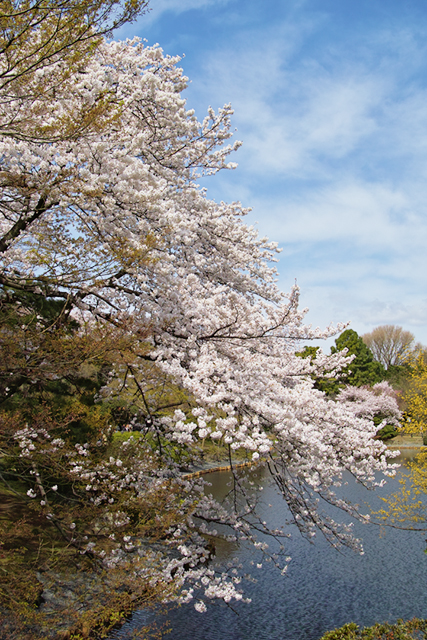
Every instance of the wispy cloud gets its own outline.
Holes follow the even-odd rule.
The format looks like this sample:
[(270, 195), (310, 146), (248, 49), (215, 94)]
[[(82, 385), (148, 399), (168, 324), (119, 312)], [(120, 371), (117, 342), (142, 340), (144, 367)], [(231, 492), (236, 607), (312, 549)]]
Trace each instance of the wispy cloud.
[[(323, 64), (309, 56), (299, 56), (303, 40), (313, 28), (313, 23), (308, 30), (305, 24), (299, 31), (294, 25), (287, 25), (272, 35), (270, 26), (265, 33), (246, 32), (230, 44), (210, 53), (200, 67), (200, 77), (194, 79), (191, 93), (200, 105), (210, 104), (218, 106), (224, 102), (231, 102), (236, 112), (235, 121), (245, 145), (244, 166), (259, 173), (272, 171), (300, 178), (313, 177), (314, 174), (325, 175), (329, 163), (346, 157), (351, 162), (351, 154), (359, 152), (367, 153), (367, 160), (385, 157), (389, 159), (427, 151), (427, 139), (419, 134), (427, 126), (426, 92), (415, 85), (406, 86), (396, 69), (395, 57), (353, 62), (346, 51), (340, 58), (335, 52), (333, 63)], [(398, 56), (406, 60), (407, 53), (405, 49)], [(377, 47), (385, 39), (379, 34)], [(414, 61), (408, 72), (418, 65)]]
[(177, 14), (183, 13), (189, 10), (205, 8), (211, 5), (218, 7), (226, 4), (229, 0), (156, 0), (151, 6), (150, 16), (152, 20), (158, 20), (162, 14), (168, 11)]
[(149, 3), (148, 10), (134, 23), (125, 25), (120, 29), (115, 32), (115, 39), (124, 39), (128, 37), (132, 37), (137, 33), (142, 33), (145, 35), (154, 24), (158, 23), (165, 14), (179, 15), (191, 10), (204, 9), (213, 6), (220, 8), (229, 3), (231, 0), (155, 0)]
[[(259, 232), (279, 241), (284, 249), (279, 267), (281, 284), (287, 289), (296, 277), (302, 288), (302, 303), (311, 307), (309, 317), (315, 325), (352, 318), (357, 330), (366, 331), (380, 323), (408, 324), (422, 341), (427, 342), (425, 276), (427, 269), (427, 108), (427, 28), (407, 10), (404, 20), (397, 3), (389, 5), (387, 12), (378, 11), (378, 22), (372, 18), (373, 6), (365, 17), (360, 6), (355, 24), (346, 15), (345, 3), (329, 3), (329, 11), (312, 0), (282, 2), (267, 0), (261, 7), (258, 0), (181, 0), (157, 0), (149, 19), (156, 39), (160, 39), (162, 25), (167, 25), (171, 54), (186, 52), (183, 67), (192, 80), (187, 93), (188, 103), (202, 118), (209, 104), (216, 108), (231, 101), (235, 111), (233, 121), (244, 144), (237, 154), (238, 169), (203, 183), (212, 197), (231, 201), (237, 199), (254, 208), (249, 221), (259, 220)], [(175, 36), (171, 16), (176, 16), (183, 32)]]
[[(297, 195), (289, 195), (283, 203), (275, 197), (271, 198), (265, 197), (255, 198), (252, 204), (262, 220), (282, 243), (288, 243), (337, 241), (350, 238), (355, 245), (362, 245), (368, 250), (383, 248), (391, 243), (400, 244), (409, 239), (420, 246), (427, 240), (427, 227), (425, 231), (419, 227), (425, 222), (423, 212), (418, 215), (410, 208), (413, 204), (408, 193), (385, 184), (349, 180), (330, 183), (319, 188), (304, 187)], [(427, 188), (422, 189), (427, 198)]]

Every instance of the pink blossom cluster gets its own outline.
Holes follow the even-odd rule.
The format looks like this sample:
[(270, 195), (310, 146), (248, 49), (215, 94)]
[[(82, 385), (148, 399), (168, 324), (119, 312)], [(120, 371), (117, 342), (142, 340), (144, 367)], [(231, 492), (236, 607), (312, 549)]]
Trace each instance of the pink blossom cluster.
[[(150, 47), (136, 39), (124, 42), (103, 42), (94, 56), (74, 74), (70, 86), (59, 86), (50, 103), (27, 102), (28, 117), (39, 123), (41, 131), (103, 98), (118, 106), (106, 128), (88, 127), (77, 137), (33, 140), (7, 134), (7, 127), (22, 109), (22, 98), (3, 97), (0, 145), (3, 190), (0, 198), (1, 284), (24, 287), (74, 305), (76, 317), (118, 324), (128, 322), (136, 336), (140, 333), (146, 346), (144, 357), (120, 365), (100, 393), (101, 402), (117, 395), (131, 399), (137, 413), (150, 418), (147, 429), (165, 443), (187, 447), (207, 439), (244, 450), (258, 463), (267, 465), (301, 532), (310, 537), (319, 529), (335, 544), (357, 545), (348, 527), (342, 527), (321, 512), (319, 500), (328, 500), (355, 517), (365, 517), (334, 493), (346, 470), (366, 486), (376, 486), (375, 473), (390, 473), (385, 445), (374, 439), (376, 428), (371, 418), (378, 412), (398, 421), (392, 395), (384, 388), (343, 390), (335, 403), (313, 387), (312, 374), (334, 375), (349, 362), (344, 355), (317, 356), (314, 364), (295, 355), (303, 342), (332, 336), (344, 326), (321, 329), (304, 324), (305, 310), (300, 310), (298, 286), (286, 294), (277, 287), (277, 247), (243, 222), (247, 210), (239, 203), (214, 203), (197, 184), (197, 177), (236, 167), (227, 158), (241, 143), (229, 144), (231, 107), (226, 105), (199, 122), (180, 94), (188, 84), (177, 59), (165, 55), (158, 46)], [(256, 542), (253, 529), (268, 527), (256, 519), (256, 499), (235, 474), (235, 489), (241, 493), (240, 507), (219, 505), (204, 494), (200, 484), (181, 478), (178, 466), (167, 465), (154, 476), (149, 454), (143, 447), (131, 464), (116, 456), (99, 462), (84, 443), (65, 454), (62, 441), (28, 429), (15, 434), (22, 454), (31, 462), (37, 454), (61, 455), (68, 473), (78, 481), (95, 507), (105, 506), (104, 521), (113, 528), (112, 537), (126, 529), (127, 538), (115, 538), (114, 550), (98, 552), (107, 567), (123, 563), (131, 554), (137, 571), (153, 580), (174, 581), (181, 589), (181, 600), (189, 600), (201, 589), (206, 598), (240, 599), (238, 575), (210, 567), (205, 539), (217, 525), (226, 526), (235, 538)], [(182, 508), (182, 523), (171, 532), (165, 544), (174, 554), (147, 549), (131, 536), (126, 508), (115, 509), (120, 495), (146, 494), (173, 477), (187, 495)], [(161, 410), (154, 404), (155, 388), (147, 372), (151, 366), (187, 398), (179, 406)], [(60, 71), (61, 61), (34, 76), (27, 95), (37, 94), (37, 85)], [(81, 552), (97, 554), (97, 541), (86, 540)], [(79, 535), (75, 520), (67, 524), (73, 536)], [(29, 496), (40, 495), (40, 485), (35, 484)], [(203, 612), (205, 606), (197, 600), (196, 609)], [(272, 536), (282, 537), (283, 531), (271, 531)]]
[(387, 424), (399, 427), (402, 418), (402, 414), (398, 405), (396, 392), (386, 380), (376, 384), (372, 387), (366, 386), (358, 387), (348, 386), (339, 392), (337, 398), (337, 402), (349, 408), (356, 416), (370, 419), (371, 420), (376, 416), (382, 417), (382, 423), (376, 428), (378, 429)]

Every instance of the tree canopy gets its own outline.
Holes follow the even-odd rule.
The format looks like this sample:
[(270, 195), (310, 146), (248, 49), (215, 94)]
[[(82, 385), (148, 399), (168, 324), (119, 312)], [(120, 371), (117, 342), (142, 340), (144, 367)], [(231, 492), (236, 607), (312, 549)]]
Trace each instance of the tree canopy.
[[(355, 413), (350, 404), (333, 402), (314, 386), (313, 375), (333, 375), (349, 363), (341, 347), (361, 358), (361, 369), (374, 379), (375, 364), (346, 331), (333, 355), (318, 354), (313, 362), (295, 355), (302, 341), (330, 337), (337, 329), (315, 330), (304, 324), (296, 286), (287, 295), (277, 288), (275, 266), (277, 247), (244, 223), (245, 210), (240, 203), (215, 203), (197, 183), (198, 176), (236, 167), (227, 157), (240, 143), (229, 143), (232, 108), (210, 109), (201, 123), (180, 95), (188, 84), (177, 59), (139, 41), (110, 42), (98, 37), (110, 15), (114, 25), (116, 2), (56, 3), (60, 14), (50, 13), (51, 2), (11, 3), (3, 19), (15, 22), (12, 31), (5, 30), (4, 47), (18, 57), (3, 67), (5, 83), (0, 92), (3, 122), (0, 132), (0, 256), (1, 385), (2, 390), (0, 479), (4, 486), (59, 537), (67, 552), (101, 571), (116, 571), (123, 581), (121, 593), (128, 593), (131, 574), (155, 590), (167, 584), (167, 595), (188, 603), (196, 591), (201, 598), (242, 599), (233, 567), (218, 573), (209, 564), (212, 553), (209, 541), (220, 535), (249, 541), (266, 554), (266, 544), (256, 541), (257, 530), (283, 537), (281, 529), (272, 531), (256, 517), (257, 494), (234, 473), (234, 486), (242, 496), (223, 507), (203, 492), (203, 482), (182, 477), (182, 460), (194, 458), (197, 442), (221, 443), (229, 456), (240, 449), (256, 464), (268, 464), (274, 481), (289, 506), (292, 521), (307, 538), (321, 531), (332, 544), (359, 547), (348, 527), (333, 523), (318, 505), (318, 497), (359, 518), (358, 508), (336, 497), (334, 487), (346, 470), (362, 483), (374, 484), (374, 471), (388, 472), (385, 446), (374, 439), (377, 428), (369, 416)], [(79, 13), (83, 37), (78, 43), (64, 22), (68, 11)], [(59, 26), (53, 36), (54, 56), (48, 54), (53, 15)], [(125, 3), (122, 19), (144, 4)], [(162, 539), (155, 549), (143, 543), (147, 539)], [(115, 434), (116, 429), (136, 432), (127, 437)], [(282, 559), (274, 560), (283, 569), (287, 562), (285, 549)], [(8, 603), (17, 599), (9, 582)], [(216, 524), (225, 525), (226, 534), (216, 532)], [(92, 55), (80, 55), (87, 45)]]
[[(425, 498), (427, 491), (427, 452), (425, 447), (420, 449), (414, 459), (408, 462), (409, 471), (403, 474), (400, 482), (401, 486), (399, 490), (384, 499), (384, 508), (375, 514), (388, 524), (410, 527), (425, 532), (427, 518)], [(427, 419), (427, 366), (423, 352), (412, 359), (409, 377), (409, 384), (403, 396), (405, 410), (402, 425), (405, 433), (424, 437), (425, 443)]]
[[(346, 329), (335, 339), (335, 346), (331, 346), (331, 354), (338, 358), (343, 351), (349, 358), (346, 363), (338, 361), (335, 371), (329, 370), (326, 376), (322, 374), (325, 357), (320, 347), (308, 346), (296, 354), (305, 359), (309, 358), (313, 366), (317, 366), (316, 373), (312, 374), (315, 387), (333, 397), (348, 384), (352, 387), (371, 386), (383, 380), (386, 376), (386, 372), (380, 364), (374, 361), (372, 353), (355, 331), (351, 329)], [(331, 356), (328, 362), (332, 363)]]
[(73, 84), (85, 75), (84, 68), (88, 58), (95, 54), (102, 37), (127, 22), (131, 21), (147, 8), (147, 0), (26, 0), (4, 0), (0, 7), (0, 103), (1, 107), (0, 128), (1, 135), (23, 140), (43, 140), (76, 138), (85, 130), (101, 130), (103, 122), (111, 116), (113, 95), (105, 85), (92, 102), (87, 100), (76, 109), (72, 107), (72, 101), (61, 99), (71, 90), (74, 96), (79, 92), (73, 91)]
[(351, 329), (346, 329), (335, 341), (336, 346), (331, 348), (332, 354), (346, 349), (349, 356), (354, 356), (351, 362), (341, 375), (340, 382), (355, 386), (368, 385), (372, 385), (379, 382), (385, 378), (385, 371), (382, 365), (378, 362), (374, 361), (373, 355), (357, 332)]
[(415, 337), (411, 332), (403, 330), (402, 327), (394, 325), (384, 325), (375, 328), (372, 332), (364, 334), (362, 337), (363, 341), (371, 351), (374, 359), (382, 365), (387, 370), (392, 366), (398, 366), (406, 363), (411, 350), (414, 344)]

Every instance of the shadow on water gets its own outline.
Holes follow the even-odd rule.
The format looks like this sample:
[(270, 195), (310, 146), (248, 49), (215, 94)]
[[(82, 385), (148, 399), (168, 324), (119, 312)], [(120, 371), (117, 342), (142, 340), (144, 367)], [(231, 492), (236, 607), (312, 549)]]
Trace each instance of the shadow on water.
[[(161, 617), (158, 621), (169, 620), (172, 631), (166, 637), (173, 640), (317, 640), (327, 631), (352, 621), (364, 627), (378, 621), (393, 622), (400, 618), (427, 617), (427, 563), (425, 533), (373, 526), (354, 523), (355, 534), (363, 539), (365, 554), (360, 555), (348, 550), (339, 552), (329, 546), (325, 540), (318, 536), (312, 545), (294, 531), (286, 546), (286, 551), (292, 558), (287, 575), (283, 577), (272, 564), (263, 563), (263, 569), (251, 568), (251, 574), (258, 579), (256, 583), (244, 582), (245, 597), (253, 598), (251, 604), (238, 603), (233, 605), (238, 615), (223, 605), (212, 605), (205, 614), (198, 614), (190, 604), (169, 611), (167, 617)], [(378, 492), (368, 492), (348, 478), (346, 497), (361, 505), (368, 503), (374, 509), (381, 507), (380, 497), (398, 489), (397, 479), (392, 480)], [(263, 479), (264, 490), (265, 520), (277, 525), (286, 511), (281, 499), (270, 486), (266, 475)], [(252, 549), (224, 544), (216, 550), (221, 562), (237, 555), (246, 568), (254, 558)], [(124, 640), (131, 637), (132, 631), (150, 621), (154, 615), (140, 610), (122, 629), (111, 636), (115, 640)], [(212, 493), (218, 497), (227, 490), (228, 473), (213, 473), (209, 477)], [(407, 449), (399, 460), (403, 464), (415, 454)], [(335, 518), (342, 522), (342, 515)]]

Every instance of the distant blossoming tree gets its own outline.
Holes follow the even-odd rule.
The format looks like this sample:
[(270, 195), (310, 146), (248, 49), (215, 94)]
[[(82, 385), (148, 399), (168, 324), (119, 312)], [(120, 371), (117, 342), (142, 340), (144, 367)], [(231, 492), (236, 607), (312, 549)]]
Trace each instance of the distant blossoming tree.
[(380, 434), (385, 427), (393, 427), (382, 433), (395, 434), (396, 429), (400, 427), (402, 418), (402, 413), (399, 408), (397, 400), (397, 394), (386, 380), (376, 384), (372, 387), (365, 386), (357, 387), (348, 386), (341, 390), (336, 399), (338, 403), (351, 407), (355, 414), (360, 417), (364, 417), (374, 421)]

